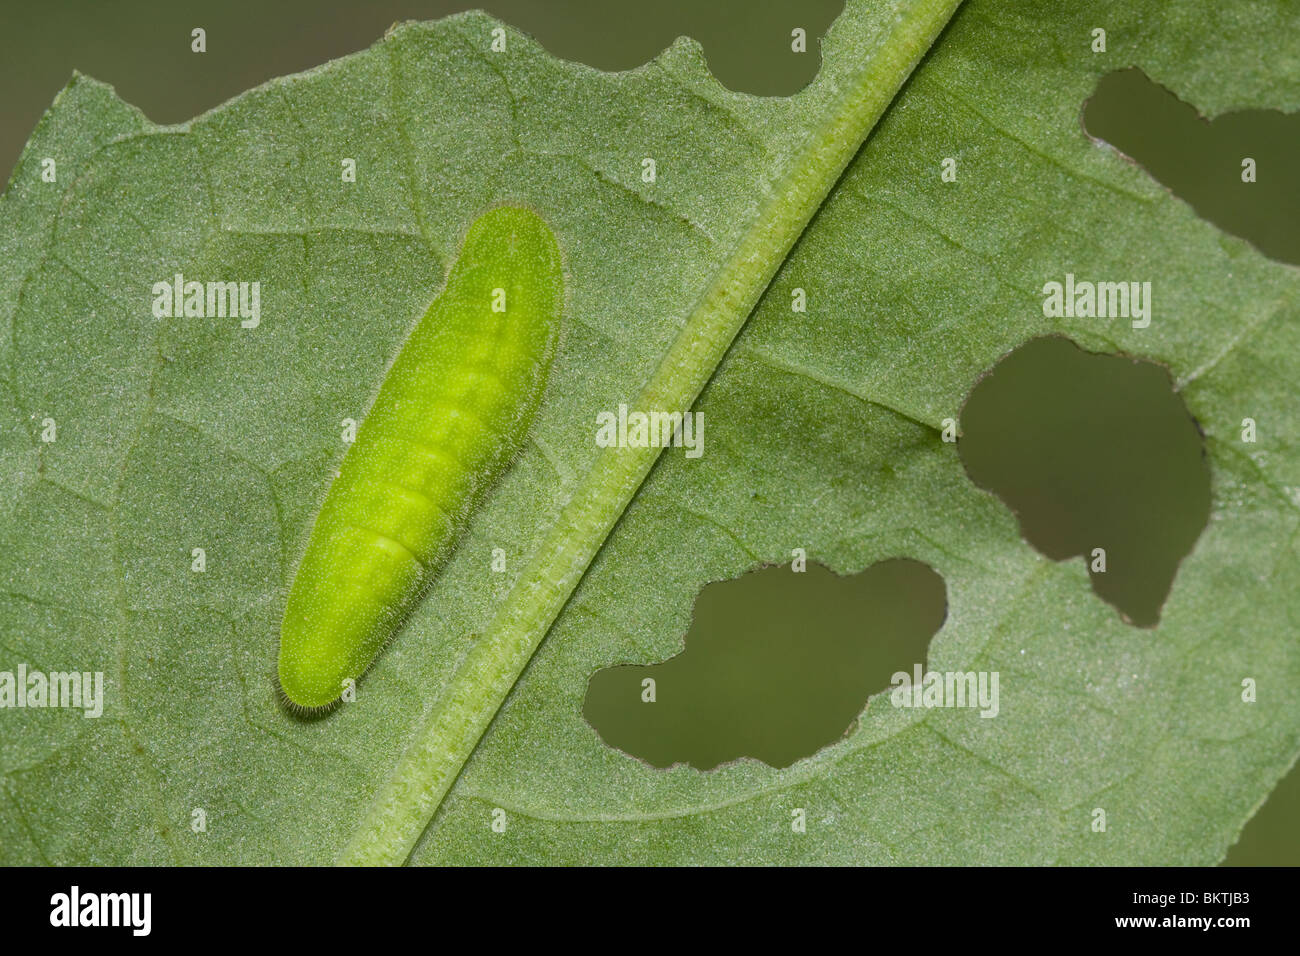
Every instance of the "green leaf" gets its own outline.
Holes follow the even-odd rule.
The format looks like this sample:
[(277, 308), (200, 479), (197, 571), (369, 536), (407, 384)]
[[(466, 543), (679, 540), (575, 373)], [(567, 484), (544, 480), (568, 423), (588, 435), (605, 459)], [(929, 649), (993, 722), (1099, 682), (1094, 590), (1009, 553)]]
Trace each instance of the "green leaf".
[[(1300, 19), (1282, 0), (1230, 14), (1214, 4), (966, 4), (891, 105), (891, 98), (947, 18), (947, 3), (851, 1), (826, 40), (819, 78), (795, 98), (764, 100), (724, 91), (686, 40), (638, 71), (610, 75), (559, 61), (511, 30), (505, 54), (488, 51), (493, 20), (477, 14), (397, 28), (370, 50), (255, 90), (181, 127), (154, 127), (95, 82), (76, 77), (41, 123), (0, 203), (0, 401), (0, 667), (106, 672), (105, 716), (49, 708), (0, 713), (0, 861), (69, 863), (401, 861), (426, 862), (997, 862), (1214, 863), (1300, 750), (1300, 659), (1295, 652), (1300, 428), (1290, 413), (1300, 357), (1296, 273), (1223, 234), (1079, 127), (1079, 109), (1101, 73), (1134, 63), (1208, 114), (1250, 105), (1295, 109), (1300, 65), (1286, 50)], [(491, 497), (425, 601), (359, 686), (357, 701), (313, 722), (292, 718), (275, 697), (275, 630), (296, 557), (342, 452), (341, 420), (361, 417), (404, 335), (438, 289), (463, 227), (484, 207), (508, 198), (541, 210), (564, 246), (571, 296), (563, 343), (531, 445)], [(847, 737), (781, 771), (747, 759), (710, 771), (654, 768), (605, 746), (580, 713), (588, 676), (611, 662), (661, 660), (678, 651), (700, 586), (788, 556), (792, 546), (842, 572), (900, 555), (927, 562), (946, 580), (950, 614), (929, 650), (931, 668), (1000, 670), (1001, 714), (896, 709), (877, 694)], [(1025, 544), (1009, 511), (970, 482), (939, 430), (979, 374), (1015, 345), (1046, 331), (1167, 362), (1208, 438), (1215, 509), (1153, 631), (1129, 627), (1091, 592), (1081, 564), (1048, 562)], [(705, 456), (603, 453), (593, 442), (595, 412), (619, 405), (684, 407), (704, 387)], [(1151, 328), (1042, 317), (1040, 285), (1066, 272), (1151, 278), (1157, 305)], [(261, 281), (261, 321), (152, 318), (150, 287), (180, 272), (188, 278)], [(1235, 433), (1245, 415), (1261, 422), (1259, 451), (1243, 452)], [(1091, 54), (1088, 31), (1106, 26), (1111, 53)], [(809, 290), (808, 315), (789, 312), (793, 287)], [(939, 181), (942, 157), (958, 158), (958, 182)], [(487, 573), (493, 547), (510, 556), (506, 574)], [(1240, 702), (1245, 676), (1259, 682), (1258, 703)], [(45, 156), (58, 159), (57, 184), (39, 178)], [(807, 809), (807, 833), (791, 832), (791, 809)], [(341, 159), (357, 160), (357, 182), (341, 181)], [(1107, 809), (1107, 833), (1090, 831), (1096, 806)], [(504, 834), (488, 826), (495, 807), (509, 815)], [(41, 441), (43, 419), (57, 421), (57, 441)]]

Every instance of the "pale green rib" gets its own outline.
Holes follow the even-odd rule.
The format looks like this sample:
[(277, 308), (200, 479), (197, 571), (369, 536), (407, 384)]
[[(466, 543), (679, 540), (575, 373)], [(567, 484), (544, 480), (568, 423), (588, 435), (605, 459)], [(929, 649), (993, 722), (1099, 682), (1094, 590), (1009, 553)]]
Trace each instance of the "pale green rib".
[[(660, 448), (604, 448), (476, 644), (466, 656), (338, 858), (338, 863), (368, 865), (404, 862), (585, 571), (657, 459)], [(868, 61), (855, 68), (826, 71), (834, 92), (811, 129), (813, 134), (762, 203), (740, 242), (702, 295), (683, 328), (631, 408), (687, 410), (693, 404), (791, 248), (908, 75), (960, 4), (960, 0), (916, 0), (899, 5), (899, 15)]]

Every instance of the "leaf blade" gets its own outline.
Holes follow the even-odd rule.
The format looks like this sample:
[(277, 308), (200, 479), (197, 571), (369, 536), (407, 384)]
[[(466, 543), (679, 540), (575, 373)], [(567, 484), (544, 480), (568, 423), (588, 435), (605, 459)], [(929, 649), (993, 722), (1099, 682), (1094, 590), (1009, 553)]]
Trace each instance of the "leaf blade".
[[(342, 863), (364, 865), (403, 862), (595, 555), (641, 485), (662, 448), (604, 448), (536, 554), (454, 676), (386, 784), (341, 857)], [(643, 410), (687, 411), (693, 404), (784, 259), (881, 114), (952, 15), (961, 0), (916, 0), (902, 5), (889, 32), (814, 123), (811, 138), (775, 185), (759, 184), (767, 198), (737, 246), (714, 277), (651, 378), (630, 407)]]

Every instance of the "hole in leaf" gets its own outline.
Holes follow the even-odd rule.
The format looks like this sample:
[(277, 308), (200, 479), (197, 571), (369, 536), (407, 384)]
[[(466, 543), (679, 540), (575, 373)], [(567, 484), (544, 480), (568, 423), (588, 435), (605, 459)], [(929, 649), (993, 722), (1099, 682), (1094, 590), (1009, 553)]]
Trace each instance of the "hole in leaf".
[(851, 728), (870, 695), (888, 688), (892, 674), (925, 659), (928, 643), (947, 615), (944, 579), (926, 565), (906, 558), (877, 563), (859, 574), (842, 576), (814, 563), (798, 574), (787, 565), (767, 567), (728, 581), (710, 583), (699, 592), (683, 653), (659, 664), (610, 666), (592, 675), (584, 704), (584, 715), (606, 743), (660, 768), (685, 762), (704, 771), (743, 756), (754, 757), (774, 767), (785, 767), (837, 740)]
[[(1084, 128), (1090, 136), (1113, 145), (1195, 209), (1198, 215), (1228, 232), (1246, 239), (1269, 257), (1300, 265), (1300, 194), (1294, 179), (1295, 160), (1300, 153), (1300, 114), (1258, 109), (1225, 113), (1208, 121), (1194, 108), (1135, 68), (1104, 75), (1083, 109)], [(1253, 182), (1243, 181), (1250, 159)]]
[[(689, 36), (701, 43), (711, 72), (726, 88), (757, 95), (786, 96), (796, 93), (814, 79), (821, 62), (819, 41), (843, 10), (845, 0), (768, 0), (764, 3), (700, 2), (696, 0), (656, 0), (654, 4), (611, 3), (606, 0), (567, 0), (562, 4), (540, 4), (532, 0), (467, 0), (459, 5), (465, 9), (480, 7), (537, 38), (547, 50), (562, 58), (576, 60), (603, 70), (616, 71), (634, 69), (654, 58), (680, 36)], [(802, 52), (795, 52), (794, 28), (803, 29)]]
[(1054, 561), (1083, 555), (1096, 593), (1119, 610), (1131, 624), (1155, 626), (1182, 557), (1189, 553), (1209, 517), (1210, 479), (1201, 433), (1162, 365), (1134, 358), (1086, 352), (1064, 336), (1036, 338), (1010, 353), (973, 387), (962, 411), (959, 453), (970, 478), (1002, 499), (1018, 517), (1025, 540)]
[(1300, 765), (1295, 765), (1282, 779), (1271, 792), (1266, 801), (1243, 828), (1236, 843), (1230, 848), (1221, 865), (1228, 866), (1300, 866)]

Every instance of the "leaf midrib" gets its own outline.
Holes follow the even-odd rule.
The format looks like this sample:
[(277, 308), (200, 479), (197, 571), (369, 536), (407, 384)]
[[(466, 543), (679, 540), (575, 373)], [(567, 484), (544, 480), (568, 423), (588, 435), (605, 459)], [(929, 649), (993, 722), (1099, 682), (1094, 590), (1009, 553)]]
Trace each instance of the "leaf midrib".
[[(661, 448), (608, 448), (601, 451), (485, 630), (449, 680), (338, 858), (344, 864), (398, 864), (405, 861), (561, 610), (657, 460)], [(844, 83), (828, 80), (833, 93), (809, 128), (812, 133), (776, 181), (759, 184), (765, 197), (733, 250), (708, 284), (682, 328), (630, 408), (689, 410), (792, 248), (894, 96), (956, 10), (962, 0), (908, 0), (868, 60), (846, 71)]]

